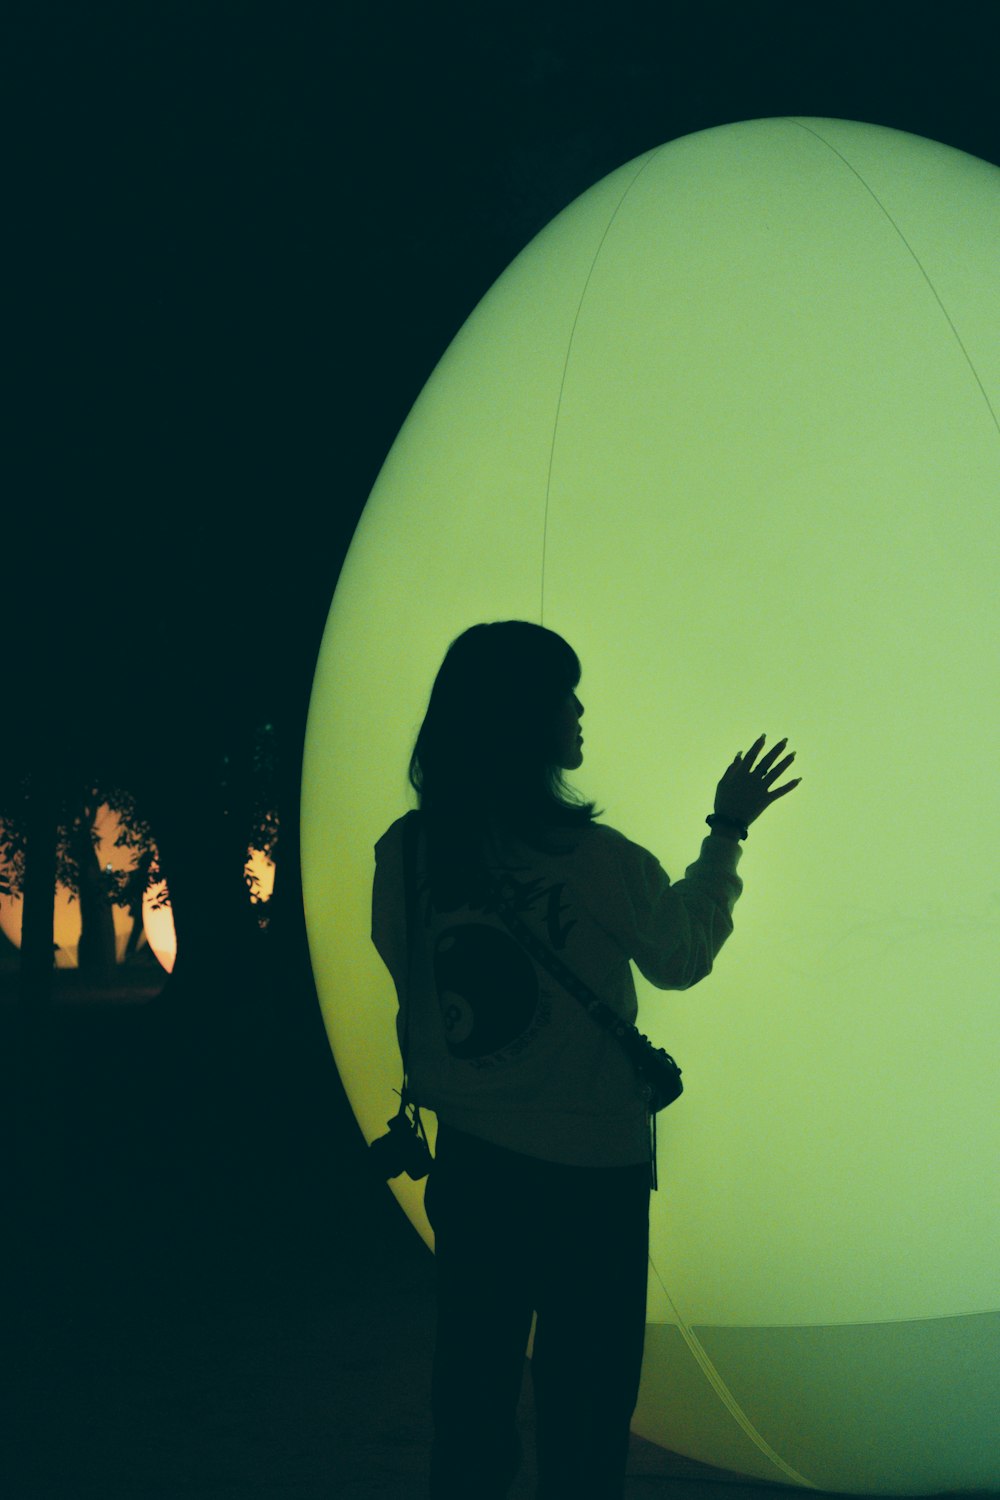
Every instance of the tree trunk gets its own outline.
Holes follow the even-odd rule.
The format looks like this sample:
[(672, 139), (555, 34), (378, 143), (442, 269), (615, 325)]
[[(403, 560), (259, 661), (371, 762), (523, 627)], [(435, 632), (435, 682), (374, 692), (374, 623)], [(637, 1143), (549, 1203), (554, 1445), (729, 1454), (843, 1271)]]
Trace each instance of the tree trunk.
[(74, 832), (73, 843), (79, 878), (78, 895), (82, 925), (78, 951), (79, 970), (97, 981), (110, 980), (115, 970), (116, 950), (112, 907), (98, 853), (91, 836), (97, 809), (84, 805)]
[(147, 850), (140, 855), (129, 886), (128, 908), (132, 923), (122, 962), (127, 965), (135, 956), (139, 950), (143, 935), (143, 898), (153, 857), (152, 852)]

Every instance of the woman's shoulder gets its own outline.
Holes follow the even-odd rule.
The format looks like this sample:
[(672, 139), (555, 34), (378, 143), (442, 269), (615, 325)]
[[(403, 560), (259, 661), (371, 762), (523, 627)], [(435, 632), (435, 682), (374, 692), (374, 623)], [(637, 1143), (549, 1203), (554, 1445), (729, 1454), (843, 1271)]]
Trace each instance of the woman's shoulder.
[(630, 838), (617, 828), (607, 823), (594, 822), (584, 831), (585, 837), (579, 844), (576, 851), (584, 858), (617, 863), (641, 863), (654, 858), (647, 849)]
[[(487, 829), (485, 840), (485, 852), (505, 861), (509, 858), (528, 859), (547, 858), (559, 862), (569, 860), (587, 865), (644, 863), (654, 858), (644, 847), (610, 824), (595, 820), (577, 825), (549, 826), (542, 831), (529, 834), (498, 827)], [(374, 844), (377, 860), (397, 857), (402, 849), (407, 829), (411, 824), (419, 839), (422, 827), (420, 813), (413, 810), (394, 819)]]
[(543, 849), (532, 839), (524, 847), (533, 848), (535, 853), (542, 852), (556, 861), (565, 860), (586, 865), (616, 864), (649, 857), (647, 852), (612, 825), (596, 821), (580, 825), (550, 828), (545, 831)]
[(376, 858), (380, 859), (389, 853), (401, 848), (407, 827), (411, 819), (417, 824), (418, 815), (411, 811), (396, 818), (382, 833), (376, 840), (374, 846)]

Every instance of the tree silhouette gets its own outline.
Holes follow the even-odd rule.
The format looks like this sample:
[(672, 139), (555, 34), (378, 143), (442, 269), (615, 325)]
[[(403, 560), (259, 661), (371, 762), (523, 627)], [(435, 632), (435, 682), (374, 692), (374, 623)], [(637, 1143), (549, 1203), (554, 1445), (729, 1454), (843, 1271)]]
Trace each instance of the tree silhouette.
[[(251, 823), (249, 849), (257, 851), (274, 864), (279, 832), (279, 821), (276, 803), (276, 786), (277, 764), (275, 728), (271, 723), (266, 723), (255, 729), (251, 754)], [(270, 914), (269, 908), (274, 898), (274, 888), (268, 898), (263, 895), (258, 874), (248, 862), (244, 875), (251, 903), (258, 908), (257, 919), (260, 926), (266, 929)]]
[(23, 894), (26, 869), (27, 825), (25, 809), (29, 786), (29, 778), (23, 776), (17, 786), (9, 791), (0, 808), (0, 895), (9, 897)]
[[(79, 968), (93, 977), (106, 977), (116, 965), (113, 907), (128, 909), (133, 921), (125, 956), (126, 960), (136, 953), (142, 931), (142, 903), (146, 891), (164, 881), (150, 824), (142, 817), (130, 792), (92, 779), (74, 785), (73, 790), (58, 799), (56, 811), (55, 884), (63, 886), (80, 906), (81, 932), (78, 953)], [(30, 776), (0, 805), (0, 895), (17, 896), (24, 893), (31, 789)], [(105, 807), (118, 818), (119, 828), (114, 847), (130, 850), (134, 860), (129, 868), (102, 867), (99, 854), (101, 834), (97, 826), (99, 813)], [(158, 904), (169, 898), (161, 894)]]

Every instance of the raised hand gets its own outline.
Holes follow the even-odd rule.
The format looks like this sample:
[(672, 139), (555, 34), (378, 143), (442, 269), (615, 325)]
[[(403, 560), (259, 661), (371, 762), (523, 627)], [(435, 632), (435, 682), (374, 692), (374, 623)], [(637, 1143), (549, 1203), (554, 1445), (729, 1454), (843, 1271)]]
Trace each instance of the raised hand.
[(766, 736), (761, 735), (746, 754), (738, 753), (718, 784), (715, 799), (715, 813), (721, 818), (727, 818), (748, 827), (767, 807), (799, 785), (801, 778), (793, 780), (773, 790), (773, 784), (796, 758), (794, 752), (775, 762), (788, 743), (787, 738), (781, 740), (754, 765), (755, 760), (765, 744)]

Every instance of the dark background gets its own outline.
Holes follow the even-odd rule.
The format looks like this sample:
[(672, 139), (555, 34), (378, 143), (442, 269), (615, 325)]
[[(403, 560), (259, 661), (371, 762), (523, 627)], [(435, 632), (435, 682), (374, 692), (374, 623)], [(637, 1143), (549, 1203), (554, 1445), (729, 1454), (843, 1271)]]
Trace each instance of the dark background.
[[(381, 1260), (414, 1238), (385, 1187), (366, 1178), (365, 1147), (341, 1092), (312, 988), (298, 886), (298, 779), (312, 671), (338, 572), (365, 499), (401, 423), (449, 341), (504, 267), (557, 212), (619, 164), (672, 138), (734, 120), (789, 114), (845, 117), (917, 132), (1000, 164), (993, 6), (696, 6), (144, 5), (6, 6), (3, 45), (7, 396), (2, 495), (4, 675), (0, 768), (8, 784), (42, 761), (57, 779), (94, 774), (130, 787), (153, 824), (170, 876), (182, 956), (160, 997), (143, 1003), (52, 1005), (32, 1048), (11, 1022), (5, 1060), (14, 1285), (48, 1297), (55, 1282), (119, 1300), (150, 1282), (211, 1290)], [(264, 933), (248, 917), (242, 881), (254, 731), (273, 725), (280, 838), (272, 922)]]

